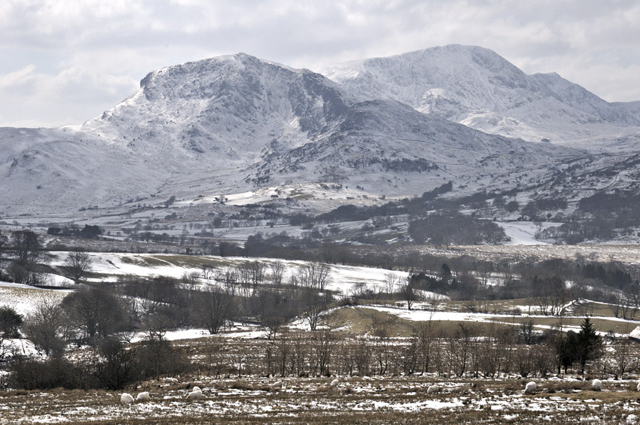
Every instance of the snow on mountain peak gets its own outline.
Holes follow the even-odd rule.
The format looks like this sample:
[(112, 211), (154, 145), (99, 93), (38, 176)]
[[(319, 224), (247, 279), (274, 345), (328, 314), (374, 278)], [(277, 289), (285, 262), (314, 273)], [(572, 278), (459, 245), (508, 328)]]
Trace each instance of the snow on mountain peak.
[(142, 81), (139, 92), (100, 117), (85, 124), (82, 130), (101, 133), (112, 139), (130, 138), (127, 145), (141, 154), (155, 156), (171, 152), (170, 156), (185, 159), (194, 159), (206, 154), (214, 154), (210, 160), (244, 162), (254, 160), (264, 147), (274, 139), (295, 145), (304, 142), (309, 134), (326, 124), (321, 118), (342, 107), (348, 96), (341, 94), (334, 83), (318, 74), (295, 69), (240, 53), (235, 55), (220, 57), (168, 67), (148, 74)]
[(583, 143), (620, 132), (620, 126), (640, 126), (640, 120), (624, 108), (617, 108), (577, 85), (566, 81), (556, 74), (537, 74), (530, 76), (491, 50), (473, 46), (448, 45), (382, 58), (368, 59), (341, 64), (322, 70), (325, 75), (361, 96), (397, 100), (410, 105), (419, 111), (433, 114), (489, 132), (532, 141), (547, 139), (562, 143)]
[(639, 110), (637, 104), (611, 105), (556, 75), (542, 74), (528, 76), (491, 50), (454, 44), (386, 58), (369, 59), (336, 66), (323, 75), (306, 70), (299, 70), (241, 53), (171, 66), (147, 74), (135, 94), (81, 127), (21, 132), (17, 129), (0, 129), (0, 195), (10, 213), (41, 208), (50, 210), (92, 207), (110, 208), (141, 200), (165, 200), (174, 195), (183, 199), (251, 191), (257, 188), (326, 183), (355, 187), (370, 194), (397, 196), (417, 195), (452, 180), (469, 191), (507, 186), (540, 176), (565, 159), (582, 153), (548, 144), (533, 144), (500, 136), (507, 135), (538, 141), (546, 136), (554, 141), (575, 139), (577, 128), (582, 138), (597, 136), (603, 125), (615, 126), (634, 119), (628, 111)]

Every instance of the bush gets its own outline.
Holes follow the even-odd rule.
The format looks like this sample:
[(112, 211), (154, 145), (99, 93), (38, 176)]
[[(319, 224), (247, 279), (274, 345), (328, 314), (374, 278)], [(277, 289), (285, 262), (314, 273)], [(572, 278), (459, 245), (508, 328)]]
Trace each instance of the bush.
[(87, 389), (95, 386), (95, 381), (86, 368), (74, 364), (59, 356), (55, 356), (43, 362), (32, 359), (19, 359), (11, 365), (10, 372), (9, 384), (12, 388), (30, 390), (40, 389), (43, 390), (61, 387), (68, 389)]
[(2, 307), (0, 310), (0, 334), (5, 338), (19, 338), (19, 329), (23, 322), (22, 316), (17, 313), (13, 308), (9, 307)]
[(505, 209), (509, 212), (515, 212), (519, 210), (519, 203), (516, 201), (510, 201), (510, 202), (506, 204)]
[(23, 326), (23, 330), (27, 337), (31, 341), (48, 355), (52, 353), (61, 353), (66, 345), (64, 341), (60, 338), (64, 324), (64, 313), (62, 309), (54, 298), (43, 298), (37, 304), (34, 312), (27, 317)]
[(190, 364), (188, 358), (183, 350), (176, 349), (172, 347), (169, 341), (158, 339), (150, 339), (143, 342), (135, 350), (135, 366), (138, 379), (157, 378), (163, 375), (172, 375), (187, 372), (190, 368)]
[(133, 383), (150, 378), (156, 378), (162, 375), (172, 375), (190, 371), (190, 363), (184, 351), (173, 348), (169, 342), (164, 340), (149, 340), (136, 347), (127, 347), (120, 341), (113, 339), (105, 339), (95, 353), (96, 357), (84, 363), (79, 364), (73, 363), (59, 355), (55, 355), (44, 361), (20, 358), (13, 362), (10, 368), (9, 385), (13, 388), (31, 390), (39, 389), (43, 390), (60, 387), (67, 389), (84, 389), (99, 388), (113, 390), (121, 389)]
[(113, 390), (120, 389), (133, 382), (139, 377), (139, 368), (136, 368), (135, 359), (135, 351), (127, 349), (120, 341), (113, 339), (106, 339), (101, 344), (99, 350), (103, 360), (97, 364), (94, 373), (100, 387)]

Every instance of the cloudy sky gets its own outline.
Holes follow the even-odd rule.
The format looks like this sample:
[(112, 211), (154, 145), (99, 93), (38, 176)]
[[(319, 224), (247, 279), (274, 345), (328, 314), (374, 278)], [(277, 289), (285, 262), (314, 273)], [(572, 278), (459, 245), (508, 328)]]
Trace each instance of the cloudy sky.
[(0, 126), (52, 126), (81, 123), (100, 114), (133, 93), (147, 72), (166, 66), (224, 54), (242, 52), (296, 67), (317, 69), (323, 65), (355, 59), (390, 55), (452, 43), (481, 46), (492, 49), (528, 73), (554, 71), (609, 101), (640, 101), (640, 1), (631, 0), (319, 0), (1, 0), (0, 5)]

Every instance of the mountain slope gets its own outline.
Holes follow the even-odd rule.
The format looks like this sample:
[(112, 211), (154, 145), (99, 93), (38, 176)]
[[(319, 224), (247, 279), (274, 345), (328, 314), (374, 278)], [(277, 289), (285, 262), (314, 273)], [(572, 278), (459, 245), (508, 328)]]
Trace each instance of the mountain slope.
[(334, 66), (321, 71), (327, 76), (360, 96), (396, 100), (407, 104), (419, 111), (436, 115), (491, 133), (537, 141), (545, 139), (561, 143), (583, 143), (618, 134), (621, 129), (632, 126), (639, 131), (640, 119), (627, 108), (609, 104), (595, 95), (555, 74), (538, 74), (529, 76), (491, 50), (478, 47), (450, 45), (383, 58), (367, 59)]
[[(335, 83), (309, 71), (296, 70), (242, 54), (169, 67), (149, 74), (143, 79), (139, 90), (123, 102), (77, 129), (0, 129), (0, 195), (7, 206), (1, 213), (17, 208), (36, 210), (80, 209), (90, 206), (115, 207), (128, 201), (150, 200), (167, 188), (179, 193), (203, 184), (205, 190), (215, 187), (216, 193), (251, 188), (244, 181), (240, 171), (259, 159), (263, 150), (273, 151), (279, 145), (293, 147), (305, 143), (340, 114), (350, 96), (337, 91)], [(187, 176), (198, 175), (197, 182)]]
[(40, 214), (58, 211), (74, 211), (99, 205), (103, 207), (115, 207), (126, 202), (149, 196), (170, 175), (164, 170), (152, 166), (128, 149), (113, 145), (87, 134), (74, 132), (69, 129), (0, 129), (0, 197), (3, 201), (0, 210), (0, 215)]
[(296, 70), (241, 54), (169, 67), (149, 74), (141, 82), (141, 89), (130, 98), (98, 118), (84, 124), (82, 129), (120, 143), (125, 143), (145, 157), (155, 158), (177, 154), (182, 159), (197, 159), (203, 156), (218, 162), (243, 164), (256, 159), (261, 150), (275, 139), (278, 143), (295, 146), (306, 141), (338, 116), (349, 100), (333, 83), (308, 71)]
[[(327, 182), (360, 187), (361, 191), (374, 195), (403, 196), (420, 194), (452, 179), (470, 193), (481, 188), (509, 187), (517, 181), (531, 181), (569, 157), (583, 154), (575, 150), (544, 144), (533, 144), (481, 132), (449, 121), (436, 114), (426, 115), (379, 92), (366, 95), (338, 84), (321, 75), (307, 70), (298, 70), (242, 54), (171, 66), (149, 74), (141, 82), (140, 89), (125, 101), (77, 129), (0, 130), (0, 181), (0, 194), (7, 207), (0, 215), (19, 212), (70, 211), (87, 208), (118, 208), (132, 202), (160, 204), (173, 195), (183, 200), (253, 190), (257, 188)], [(514, 88), (535, 84), (514, 68), (499, 61), (486, 66), (504, 80), (505, 88), (495, 94), (495, 106), (517, 93)], [(480, 87), (475, 97), (489, 96), (491, 86)], [(476, 108), (476, 98), (466, 93), (467, 108)]]
[(534, 144), (483, 133), (438, 117), (422, 114), (403, 104), (393, 101), (373, 100), (357, 103), (348, 108), (338, 126), (312, 142), (279, 155), (266, 155), (263, 161), (252, 168), (259, 180), (280, 184), (285, 181), (295, 181), (305, 174), (311, 179), (337, 183), (356, 184), (371, 193), (407, 195), (420, 194), (450, 180), (454, 180), (461, 186), (469, 184), (477, 189), (481, 186), (495, 188), (504, 186), (504, 179), (526, 174), (529, 179), (547, 171), (547, 167), (559, 164), (565, 158), (577, 155), (576, 151), (544, 144)]

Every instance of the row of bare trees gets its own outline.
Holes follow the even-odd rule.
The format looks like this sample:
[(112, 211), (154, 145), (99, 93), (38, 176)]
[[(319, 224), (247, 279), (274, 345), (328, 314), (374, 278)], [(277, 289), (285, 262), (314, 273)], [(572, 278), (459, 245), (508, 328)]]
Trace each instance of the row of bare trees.
[(246, 261), (236, 266), (225, 267), (217, 269), (205, 263), (202, 267), (201, 278), (208, 280), (214, 280), (229, 285), (239, 285), (256, 290), (260, 285), (269, 284), (278, 287), (285, 284), (290, 286), (310, 288), (319, 291), (324, 291), (331, 280), (331, 269), (326, 263), (312, 262), (299, 266), (295, 270), (287, 272), (287, 268), (281, 260), (266, 262), (256, 260), (254, 261)]
[[(514, 328), (496, 325), (489, 329), (489, 335), (481, 337), (472, 325), (462, 324), (453, 329), (445, 330), (434, 322), (424, 322), (417, 327), (412, 337), (407, 340), (392, 339), (385, 336), (363, 337), (343, 337), (327, 329), (310, 333), (288, 331), (282, 332), (276, 340), (249, 343), (234, 341), (226, 341), (224, 349), (220, 347), (199, 366), (209, 368), (218, 374), (243, 375), (315, 376), (320, 375), (343, 375), (356, 376), (412, 374), (437, 374), (440, 378), (461, 377), (490, 379), (506, 375), (517, 375), (523, 377), (545, 377), (552, 373), (573, 372), (580, 373), (580, 364), (575, 364), (575, 369), (563, 370), (563, 359), (558, 350), (558, 343), (563, 337), (559, 333), (550, 334), (546, 343), (529, 345), (519, 342), (518, 332), (514, 332)], [(640, 372), (640, 346), (619, 338), (612, 338), (610, 344), (616, 349), (603, 351), (599, 357), (589, 358), (584, 373), (621, 377), (626, 374)]]

